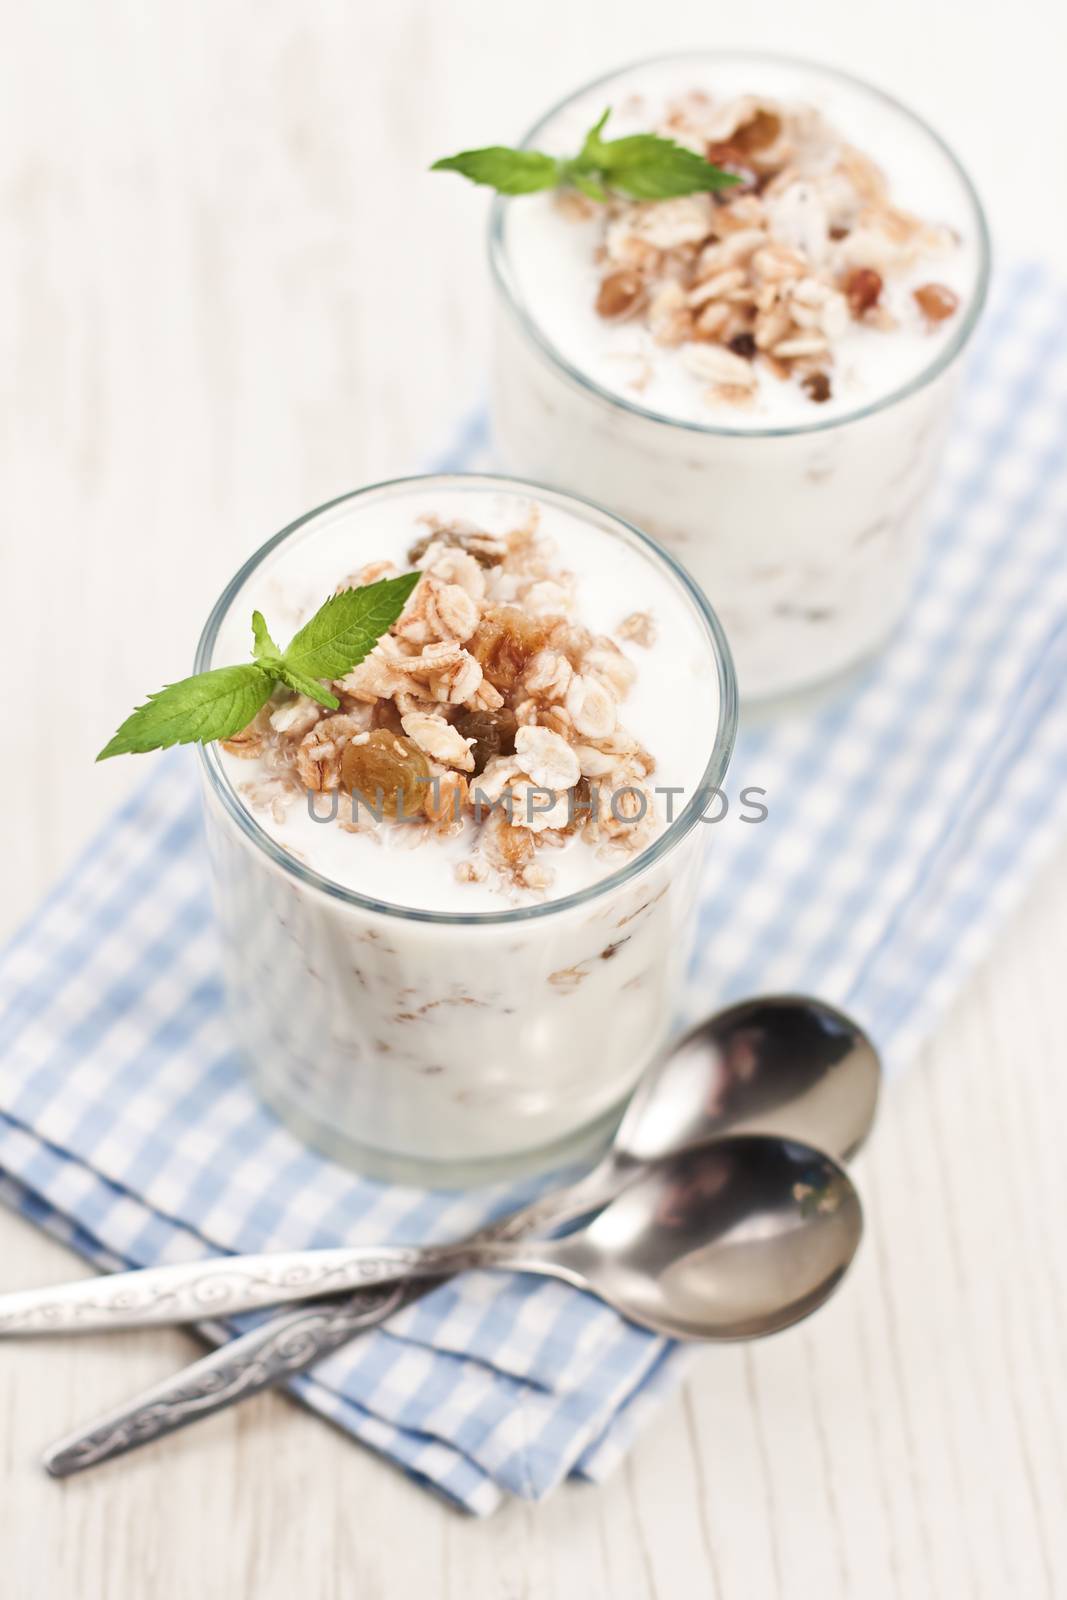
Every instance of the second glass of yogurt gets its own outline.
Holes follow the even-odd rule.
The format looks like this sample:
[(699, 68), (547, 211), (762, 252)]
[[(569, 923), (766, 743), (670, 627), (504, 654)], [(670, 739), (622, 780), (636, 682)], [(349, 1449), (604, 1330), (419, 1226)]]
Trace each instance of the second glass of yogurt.
[(497, 291), (493, 424), (500, 467), (558, 484), (609, 504), (676, 552), (714, 600), (733, 650), (743, 697), (777, 697), (829, 678), (876, 652), (906, 608), (922, 551), (928, 496), (948, 423), (960, 361), (985, 299), (990, 253), (982, 209), (966, 172), (938, 136), (906, 108), (867, 84), (822, 66), (754, 54), (695, 53), (636, 65), (601, 79), (548, 113), (522, 142), (553, 154), (573, 154), (606, 107), (613, 111), (604, 137), (657, 131), (697, 150), (740, 180), (729, 190), (665, 200), (595, 202), (568, 191), (495, 201), (490, 254)]
[(701, 856), (712, 832), (704, 817), (727, 769), (737, 719), (733, 669), (721, 629), (702, 592), (654, 541), (600, 508), (552, 490), (500, 478), (450, 475), (380, 484), (321, 507), (284, 529), (239, 571), (209, 618), (198, 652), (197, 671), (243, 659), (253, 608), (285, 640), (334, 592), (417, 567), (423, 574), (401, 617), (365, 660), (334, 685), (336, 712), (281, 688), (250, 726), (223, 746), (201, 747), (205, 808), (230, 1010), (242, 1055), (262, 1095), (302, 1137), (371, 1175), (445, 1187), (501, 1177), (583, 1153), (604, 1139), (634, 1083), (667, 1038), (689, 953)]

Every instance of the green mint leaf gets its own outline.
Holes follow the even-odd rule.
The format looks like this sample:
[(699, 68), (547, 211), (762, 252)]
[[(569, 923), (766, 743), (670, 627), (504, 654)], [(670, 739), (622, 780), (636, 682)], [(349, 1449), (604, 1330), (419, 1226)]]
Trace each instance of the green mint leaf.
[(399, 577), (344, 591), (331, 597), (295, 636), (281, 656), (283, 666), (309, 679), (335, 679), (343, 676), (362, 661), (378, 640), (399, 617), (421, 574), (412, 571)]
[(253, 653), (257, 660), (269, 661), (273, 662), (281, 657), (281, 652), (269, 633), (265, 619), (257, 609), (252, 616), (252, 627), (254, 643)]
[(605, 143), (600, 136), (611, 115), (611, 108), (608, 107), (587, 134), (581, 151), (576, 161), (576, 166), (594, 168), (600, 166), (599, 154)]
[(458, 173), (476, 184), (486, 184), (501, 195), (525, 195), (570, 184), (592, 200), (605, 203), (615, 193), (634, 200), (671, 200), (679, 195), (701, 194), (708, 190), (729, 189), (742, 180), (705, 160), (703, 156), (655, 133), (631, 133), (621, 139), (605, 139), (602, 134), (612, 110), (610, 106), (591, 127), (577, 155), (567, 163), (535, 150), (514, 150), (504, 144), (492, 144), (484, 150), (464, 150), (458, 155), (448, 155), (429, 169), (434, 173)]
[(476, 183), (487, 185), (506, 195), (518, 195), (570, 184), (595, 202), (606, 202), (613, 193), (640, 200), (671, 198), (692, 193), (722, 190), (736, 185), (741, 179), (709, 163), (703, 156), (657, 134), (635, 134), (608, 141), (601, 136), (611, 114), (609, 107), (588, 132), (580, 152), (575, 158), (563, 161), (535, 151), (496, 146), (464, 152), (435, 162), (430, 170), (456, 171)]
[(720, 191), (734, 186), (742, 180), (736, 175), (723, 171), (692, 150), (655, 135), (635, 135), (605, 143), (605, 181), (616, 191), (637, 200), (672, 198), (692, 193)]
[(692, 193), (719, 190), (737, 185), (739, 178), (716, 167), (694, 151), (656, 134), (637, 134), (606, 141), (601, 136), (610, 115), (610, 107), (589, 131), (581, 152), (573, 165), (573, 173), (585, 176), (591, 175), (616, 192), (638, 200), (671, 198)]
[(340, 702), (320, 680), (341, 677), (359, 663), (398, 618), (421, 575), (418, 571), (332, 596), (294, 637), (285, 653), (278, 651), (260, 611), (253, 612), (252, 622), (255, 662), (200, 673), (162, 689), (129, 716), (98, 756), (97, 760), (192, 742), (206, 743), (231, 737), (249, 724), (280, 682), (334, 711)]
[(486, 185), (503, 194), (512, 195), (526, 194), (554, 187), (560, 181), (560, 167), (555, 158), (538, 152), (497, 146), (463, 152), (434, 162), (431, 171), (455, 171), (477, 184)]
[(272, 671), (251, 663), (217, 669), (179, 681), (152, 695), (126, 719), (96, 759), (100, 761), (119, 754), (136, 753), (197, 741), (202, 742), (228, 738), (245, 728), (270, 697), (276, 680)]
[(274, 665), (279, 677), (286, 686), (332, 710), (336, 710), (340, 703), (337, 697), (323, 685), (321, 681), (304, 674), (287, 663), (283, 658)]
[(603, 185), (574, 168), (570, 173), (569, 178), (570, 183), (588, 198), (598, 203), (605, 203), (610, 199), (610, 195)]

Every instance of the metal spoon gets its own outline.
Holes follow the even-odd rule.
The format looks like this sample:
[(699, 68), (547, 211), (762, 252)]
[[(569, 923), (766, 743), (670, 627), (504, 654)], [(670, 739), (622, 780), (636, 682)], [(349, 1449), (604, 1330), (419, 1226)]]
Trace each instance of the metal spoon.
[[(450, 1252), (367, 1248), (358, 1252), (368, 1273), (381, 1282), (391, 1276), (460, 1271), (488, 1267), (555, 1277), (595, 1294), (631, 1320), (673, 1339), (721, 1341), (756, 1338), (784, 1329), (816, 1310), (840, 1284), (863, 1234), (861, 1204), (851, 1181), (837, 1164), (811, 1147), (765, 1135), (738, 1135), (651, 1164), (584, 1227), (562, 1239), (539, 1243), (485, 1243), (458, 1247)], [(46, 1453), (45, 1465), (54, 1476), (65, 1477), (167, 1431), (148, 1395), (139, 1413), (120, 1412)], [(180, 1406), (180, 1396), (172, 1393), (168, 1406)]]
[[(600, 1296), (626, 1316), (676, 1338), (748, 1337), (793, 1320), (793, 1298), (782, 1299), (783, 1287), (798, 1270), (804, 1283), (818, 1261), (815, 1288), (822, 1292), (824, 1254), (797, 1235), (800, 1218), (814, 1239), (824, 1219), (848, 1213), (849, 1260), (859, 1236), (859, 1203), (848, 1180), (831, 1159), (805, 1145), (767, 1135), (735, 1135), (694, 1150), (639, 1166), (632, 1181), (583, 1228), (562, 1239), (534, 1246), (508, 1241), (483, 1241), (443, 1247), (352, 1247), (223, 1259), (203, 1264), (192, 1281), (186, 1265), (114, 1275), (99, 1288), (91, 1278), (57, 1290), (11, 1297), (0, 1306), (5, 1332), (91, 1331), (197, 1321), (219, 1297), (236, 1313), (404, 1279), (438, 1278), (485, 1267), (556, 1276)], [(683, 1280), (667, 1272), (684, 1243), (691, 1257), (712, 1269), (688, 1318), (676, 1293)], [(719, 1260), (723, 1238), (729, 1242), (729, 1256)]]
[[(863, 1029), (836, 1008), (810, 997), (786, 995), (756, 998), (724, 1009), (685, 1035), (645, 1072), (605, 1157), (586, 1177), (481, 1230), (468, 1243), (502, 1242), (559, 1226), (604, 1205), (636, 1178), (642, 1161), (692, 1147), (729, 1132), (772, 1132), (813, 1143), (833, 1156), (848, 1157), (863, 1143), (873, 1122), (881, 1075), (878, 1054)], [(203, 1329), (220, 1348), (47, 1452), (44, 1464), (53, 1475), (64, 1476), (164, 1435), (301, 1372), (361, 1332), (384, 1321), (436, 1285), (439, 1279), (362, 1289), (340, 1301), (325, 1301), (276, 1318), (233, 1340), (218, 1324)], [(222, 1316), (225, 1308), (213, 1306), (200, 1314)]]
[[(481, 1231), (470, 1243), (500, 1242), (580, 1216), (614, 1196), (650, 1161), (731, 1132), (775, 1132), (843, 1156), (851, 1152), (869, 1129), (878, 1093), (878, 1059), (863, 1033), (822, 1003), (784, 997), (739, 1004), (703, 1022), (663, 1055), (642, 1079), (602, 1163), (576, 1185), (550, 1193), (538, 1204)], [(366, 1252), (342, 1247), (217, 1258), (109, 1275), (0, 1296), (0, 1337), (99, 1331), (218, 1318), (260, 1308), (366, 1289), (401, 1276), (392, 1271), (379, 1278), (365, 1265)], [(411, 1277), (447, 1276), (455, 1246), (407, 1250)]]

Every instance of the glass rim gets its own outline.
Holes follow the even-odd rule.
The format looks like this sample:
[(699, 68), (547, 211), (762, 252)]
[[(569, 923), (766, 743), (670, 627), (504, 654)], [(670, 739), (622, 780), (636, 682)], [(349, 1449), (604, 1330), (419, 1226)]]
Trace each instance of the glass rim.
[(328, 897), (366, 911), (403, 920), (435, 924), (495, 926), (527, 922), (580, 907), (629, 882), (671, 852), (695, 826), (726, 773), (735, 742), (738, 722), (738, 694), (731, 653), (721, 623), (698, 585), (674, 557), (641, 529), (591, 499), (524, 479), (493, 473), (440, 472), (389, 479), (337, 496), (290, 522), (253, 552), (233, 576), (212, 607), (198, 642), (193, 672), (208, 671), (221, 625), (248, 578), (275, 549), (304, 526), (340, 505), (372, 495), (434, 485), (476, 487), (529, 493), (532, 497), (593, 512), (615, 525), (614, 529), (662, 565), (693, 606), (711, 646), (718, 680), (718, 718), (709, 756), (698, 786), (686, 806), (651, 844), (616, 871), (572, 893), (553, 900), (495, 911), (441, 912), (396, 904), (350, 889), (315, 871), (284, 850), (240, 802), (234, 787), (224, 770), (216, 744), (196, 746), (202, 770), (212, 792), (249, 843), (258, 848), (277, 869)]
[(525, 197), (495, 196), (490, 210), (488, 249), (491, 277), (517, 323), (550, 363), (575, 385), (604, 403), (659, 426), (702, 435), (743, 438), (788, 437), (822, 433), (877, 414), (927, 387), (952, 365), (968, 343), (987, 300), (991, 274), (991, 239), (984, 208), (973, 181), (950, 145), (925, 119), (893, 95), (857, 75), (809, 58), (771, 50), (684, 50), (634, 60), (596, 78), (569, 93), (538, 119), (519, 142), (519, 149), (532, 145), (547, 125), (577, 99), (639, 68), (652, 68), (680, 61), (767, 63), (814, 72), (861, 91), (897, 112), (924, 133), (942, 153), (957, 177), (974, 217), (979, 260), (973, 293), (958, 325), (930, 362), (908, 380), (871, 401), (834, 416), (810, 421), (753, 428), (673, 417), (609, 390), (575, 365), (549, 339), (527, 309), (510, 274), (505, 229), (506, 206)]

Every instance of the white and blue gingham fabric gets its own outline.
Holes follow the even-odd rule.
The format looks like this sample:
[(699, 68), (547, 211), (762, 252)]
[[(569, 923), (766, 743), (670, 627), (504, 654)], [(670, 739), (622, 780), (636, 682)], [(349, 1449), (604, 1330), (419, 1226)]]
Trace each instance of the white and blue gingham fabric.
[[(886, 654), (861, 682), (821, 705), (742, 735), (729, 788), (764, 787), (770, 817), (757, 827), (730, 816), (716, 827), (687, 1007), (694, 1016), (735, 995), (784, 986), (816, 991), (849, 1007), (870, 1025), (894, 1069), (911, 1055), (1067, 823), (1067, 295), (1032, 268), (1002, 282), (979, 341), (939, 491), (929, 560), (912, 612)], [(524, 1195), (514, 1189), (449, 1196), (363, 1181), (299, 1145), (258, 1103), (243, 1080), (223, 1007), (192, 759), (186, 751), (155, 759), (151, 774), (0, 960), (0, 1196), (104, 1269), (186, 1259), (211, 1251), (449, 1239)], [(295, 1383), (304, 1401), (474, 1513), (490, 1513), (506, 1493), (541, 1498), (569, 1473), (603, 1477), (678, 1372), (681, 1353), (561, 1284), (479, 1273), (444, 1286)], [(454, 465), (476, 463), (481, 430), (471, 430)]]

